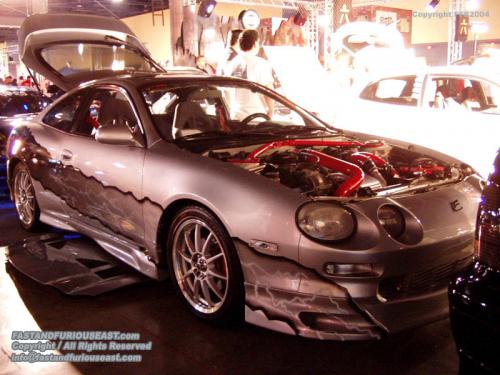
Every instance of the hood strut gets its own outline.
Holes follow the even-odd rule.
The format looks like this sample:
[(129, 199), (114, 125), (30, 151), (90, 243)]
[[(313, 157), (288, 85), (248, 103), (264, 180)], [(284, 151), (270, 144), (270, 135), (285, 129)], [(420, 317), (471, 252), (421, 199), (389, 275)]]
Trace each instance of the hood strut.
[(39, 95), (45, 96), (41, 89), (34, 73), (30, 68), (27, 68), (27, 70), (35, 85), (37, 89), (37, 91), (41, 94)]

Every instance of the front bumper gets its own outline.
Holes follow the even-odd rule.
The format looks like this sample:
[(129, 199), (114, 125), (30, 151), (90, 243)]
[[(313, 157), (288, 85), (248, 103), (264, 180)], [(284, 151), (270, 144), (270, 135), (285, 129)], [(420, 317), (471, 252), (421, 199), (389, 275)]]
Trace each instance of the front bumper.
[[(448, 312), (447, 284), (454, 274), (470, 263), (472, 252), (472, 236), (467, 234), (464, 238), (442, 243), (440, 248), (418, 249), (420, 253), (419, 262), (405, 263), (412, 258), (411, 252), (400, 251), (392, 254), (392, 263), (387, 263), (387, 269), (398, 269), (393, 264), (399, 264), (399, 272), (392, 271), (385, 277), (384, 273), (372, 276), (334, 278), (313, 270), (291, 261), (258, 253), (241, 242), (236, 243), (246, 283), (246, 322), (281, 332), (310, 338), (340, 340), (356, 340), (379, 339), (388, 333), (392, 333), (433, 322), (446, 317)], [(403, 280), (403, 288), (395, 287), (395, 291), (388, 299), (380, 295), (381, 286), (387, 280)]]
[(500, 272), (491, 269), (478, 263), (475, 263), (451, 283), (449, 288), (450, 320), (454, 337), (460, 357), (475, 364), (482, 369), (494, 373), (500, 373), (500, 359), (498, 355), (498, 348), (500, 344), (500, 302), (498, 298), (500, 290)]

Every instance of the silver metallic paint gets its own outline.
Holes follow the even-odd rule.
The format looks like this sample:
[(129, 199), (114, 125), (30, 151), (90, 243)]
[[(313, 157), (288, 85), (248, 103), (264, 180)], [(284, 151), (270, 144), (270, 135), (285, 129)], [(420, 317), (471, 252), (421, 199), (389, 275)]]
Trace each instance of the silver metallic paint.
[[(436, 188), (425, 193), (355, 200), (328, 198), (346, 204), (356, 213), (359, 233), (346, 242), (330, 245), (320, 244), (304, 237), (296, 226), (295, 219), (297, 207), (311, 199), (266, 178), (233, 165), (190, 152), (159, 138), (142, 99), (130, 79), (111, 79), (106, 82), (115, 85), (122, 84), (134, 102), (145, 132), (145, 147), (113, 146), (105, 145), (88, 138), (65, 134), (41, 124), (42, 113), (10, 139), (10, 162), (20, 159), (33, 169), (32, 156), (41, 154), (53, 162), (52, 171), (62, 168), (70, 170), (75, 179), (57, 179), (57, 173), (50, 174), (57, 186), (65, 185), (67, 197), (58, 202), (54, 194), (41, 189), (45, 181), (34, 181), (44, 222), (77, 230), (93, 238), (109, 252), (152, 278), (163, 277), (162, 255), (164, 243), (159, 243), (163, 215), (172, 205), (187, 200), (204, 206), (211, 210), (239, 245), (238, 251), (245, 278), (247, 320), (253, 323), (282, 331), (290, 331), (282, 325), (284, 321), (297, 334), (309, 337), (336, 339), (376, 338), (388, 329), (387, 321), (395, 318), (393, 313), (383, 314), (385, 303), (377, 297), (377, 286), (382, 276), (403, 273), (457, 259), (471, 254), (474, 212), (479, 198), (479, 192), (474, 179)], [(405, 245), (391, 239), (380, 226), (376, 215), (378, 207), (387, 203), (399, 205), (413, 214), (422, 227), (423, 240), (415, 245)], [(323, 272), (324, 262), (351, 263), (370, 263), (374, 265), (374, 275), (365, 278), (331, 277)], [(319, 331), (308, 326), (299, 316), (303, 311), (320, 313), (341, 323), (337, 331)], [(279, 249), (270, 256), (264, 251), (259, 258), (252, 258), (256, 251), (247, 246), (256, 240), (277, 244)], [(407, 326), (442, 317), (442, 310), (435, 310), (436, 303), (431, 303), (427, 309), (438, 312), (425, 317), (407, 316)], [(12, 145), (18, 138), (28, 149), (12, 155)], [(465, 208), (457, 213), (452, 211), (448, 203), (457, 198)], [(71, 161), (61, 161), (61, 151), (70, 147), (73, 154)], [(436, 295), (422, 295), (421, 301), (435, 300)], [(62, 203), (66, 208), (56, 214)], [(125, 168), (119, 168), (113, 163), (120, 163)], [(72, 193), (80, 199), (71, 199)], [(398, 306), (405, 308), (404, 300)], [(460, 245), (452, 246), (457, 239)]]

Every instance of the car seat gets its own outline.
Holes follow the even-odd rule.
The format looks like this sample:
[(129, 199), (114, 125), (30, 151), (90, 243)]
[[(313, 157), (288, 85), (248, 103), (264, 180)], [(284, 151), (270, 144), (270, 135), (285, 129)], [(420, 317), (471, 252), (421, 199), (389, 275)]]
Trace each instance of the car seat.
[(192, 101), (185, 101), (177, 104), (175, 110), (172, 133), (173, 137), (176, 138), (188, 135), (206, 131), (211, 129), (211, 121), (205, 112), (199, 104)]

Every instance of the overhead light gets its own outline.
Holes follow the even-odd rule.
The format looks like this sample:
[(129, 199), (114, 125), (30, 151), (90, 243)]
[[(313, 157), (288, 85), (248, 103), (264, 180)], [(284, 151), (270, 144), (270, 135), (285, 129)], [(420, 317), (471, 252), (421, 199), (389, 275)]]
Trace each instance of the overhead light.
[(215, 8), (217, 4), (217, 0), (202, 0), (199, 6), (198, 13), (199, 17), (209, 18)]
[(438, 4), (439, 4), (440, 0), (431, 0), (426, 7), (426, 11), (427, 10), (431, 12), (434, 11)]
[(242, 28), (246, 29), (255, 30), (260, 26), (260, 17), (256, 10), (250, 9), (244, 9), (246, 10), (241, 11), (238, 17), (238, 19)]

